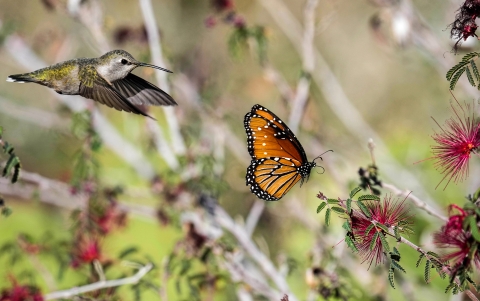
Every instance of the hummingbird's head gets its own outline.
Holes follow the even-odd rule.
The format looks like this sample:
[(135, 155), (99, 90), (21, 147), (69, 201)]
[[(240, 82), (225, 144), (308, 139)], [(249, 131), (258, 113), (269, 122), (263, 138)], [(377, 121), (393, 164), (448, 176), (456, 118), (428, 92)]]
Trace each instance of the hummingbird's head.
[(104, 78), (111, 82), (124, 78), (132, 71), (139, 66), (145, 66), (172, 73), (172, 72), (166, 69), (157, 66), (144, 63), (140, 62), (133, 58), (133, 56), (127, 52), (123, 50), (114, 50), (102, 55), (99, 59), (99, 64), (97, 70)]

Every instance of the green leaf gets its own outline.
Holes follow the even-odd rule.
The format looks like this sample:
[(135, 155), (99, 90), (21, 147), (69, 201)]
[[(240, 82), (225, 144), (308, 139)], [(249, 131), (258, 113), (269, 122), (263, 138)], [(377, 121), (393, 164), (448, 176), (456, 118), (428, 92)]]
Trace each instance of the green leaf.
[(358, 192), (362, 190), (360, 187), (357, 187), (353, 189), (350, 193), (350, 198), (353, 198)]
[(388, 233), (389, 231), (389, 229), (384, 225), (380, 223), (376, 223), (376, 226), (384, 231), (384, 232)]
[(5, 177), (11, 173), (12, 168), (13, 168), (13, 172), (11, 182), (14, 183), (18, 180), (19, 173), (21, 165), (20, 164), (20, 160), (16, 155), (12, 154), (11, 155), (7, 161), (3, 171), (3, 177)]
[(346, 221), (342, 224), (342, 228), (343, 228), (348, 232), (352, 232), (352, 230), (348, 221)]
[(480, 234), (479, 229), (477, 225), (476, 218), (476, 216), (471, 216), (471, 215), (467, 217), (469, 223), (470, 229), (470, 231), (472, 235), (477, 242), (480, 242)]
[(331, 209), (329, 208), (327, 208), (325, 216), (325, 222), (326, 226), (329, 226), (330, 222)]
[(181, 262), (181, 268), (179, 274), (179, 276), (182, 276), (186, 274), (191, 267), (191, 261), (189, 260), (185, 260)]
[(445, 292), (446, 293), (447, 293), (455, 287), (457, 285), (453, 282), (451, 283), (446, 287)]
[(386, 238), (382, 232), (377, 232), (379, 235), (380, 240), (384, 249), (386, 253), (390, 252), (390, 247), (386, 239)]
[(11, 208), (7, 207), (2, 207), (1, 212), (1, 214), (5, 217), (6, 217), (10, 216), (13, 212), (13, 210)]
[(396, 240), (399, 241), (401, 240), (401, 237), (399, 233), (398, 228), (396, 225), (393, 229)]
[(374, 234), (370, 243), (369, 250), (373, 250), (375, 246), (376, 242), (377, 244), (377, 239), (379, 235), (380, 232), (375, 232), (375, 234)]
[(473, 59), (472, 61), (471, 59), (470, 63), (471, 69), (472, 67), (473, 75), (474, 75), (476, 80), (478, 81), (476, 82), (480, 81), (480, 74), (476, 65)]
[(331, 208), (332, 210), (336, 212), (341, 214), (345, 213), (345, 209), (342, 209), (344, 208), (334, 206), (334, 207)]
[(376, 201), (380, 201), (380, 197), (376, 195), (363, 195), (358, 198), (358, 201), (370, 201), (368, 200)]
[(401, 256), (400, 255), (400, 254), (397, 248), (395, 247), (393, 247), (393, 249), (392, 253), (395, 255)]
[(317, 208), (317, 214), (321, 212), (325, 207), (327, 204), (324, 202), (322, 202)]
[(336, 199), (327, 199), (327, 203), (330, 204), (337, 204), (340, 202)]
[(369, 232), (373, 229), (375, 225), (372, 223), (367, 227), (366, 231), (365, 229), (365, 234), (363, 235), (367, 235), (365, 236), (369, 235)]
[(357, 203), (357, 205), (365, 215), (366, 216), (369, 218), (371, 217), (371, 214), (369, 210), (365, 205), (364, 203), (359, 200)]
[(2, 138), (3, 134), (3, 128), (4, 127), (0, 126), (0, 140)]
[(467, 78), (470, 84), (474, 87), (476, 86), (476, 85), (471, 72), (470, 69), (471, 68), (466, 67), (466, 72)]
[(393, 268), (403, 272), (403, 273), (407, 273), (406, 272), (402, 266), (396, 261), (391, 261), (391, 267), (393, 267)]
[(395, 289), (394, 280), (394, 269), (392, 268), (390, 268), (388, 272), (388, 279), (390, 284), (393, 289)]
[(464, 67), (460, 69), (459, 68), (458, 72), (453, 75), (450, 82), (450, 90), (452, 90), (453, 91), (459, 79), (464, 72), (465, 72), (466, 68), (467, 67)]
[(354, 252), (358, 252), (358, 250), (354, 242), (351, 237), (347, 235), (345, 238), (345, 241), (348, 247)]
[(427, 284), (428, 282), (429, 284), (430, 278), (430, 274), (431, 264), (430, 260), (427, 260), (425, 266), (424, 274), (424, 278)]
[(346, 202), (347, 214), (351, 214), (351, 209), (352, 199), (348, 198)]
[(130, 247), (125, 249), (119, 254), (118, 258), (121, 259), (122, 259), (128, 256), (129, 255), (136, 253), (139, 251), (137, 247)]

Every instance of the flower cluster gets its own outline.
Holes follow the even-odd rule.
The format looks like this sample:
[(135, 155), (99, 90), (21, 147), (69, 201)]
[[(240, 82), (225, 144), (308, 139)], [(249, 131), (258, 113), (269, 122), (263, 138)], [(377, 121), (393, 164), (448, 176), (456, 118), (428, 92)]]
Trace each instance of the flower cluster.
[[(434, 242), (438, 248), (450, 250), (442, 254), (442, 260), (451, 262), (452, 273), (455, 275), (459, 269), (470, 270), (472, 263), (478, 268), (480, 268), (480, 255), (478, 251), (479, 243), (472, 235), (470, 229), (464, 227), (465, 219), (470, 215), (475, 215), (470, 217), (476, 219), (475, 213), (467, 211), (456, 205), (450, 205), (449, 208), (450, 215), (446, 224), (437, 232), (433, 235)], [(459, 213), (454, 214), (455, 210)]]
[(77, 240), (71, 252), (71, 265), (73, 268), (77, 268), (85, 264), (89, 264), (96, 260), (101, 260), (102, 256), (101, 251), (99, 239), (95, 237), (80, 236)]
[(392, 200), (391, 196), (387, 196), (381, 201), (370, 201), (366, 203), (367, 210), (370, 216), (367, 216), (362, 210), (352, 210), (351, 219), (351, 226), (356, 247), (363, 258), (363, 262), (370, 261), (370, 267), (374, 260), (376, 264), (382, 263), (385, 259), (385, 247), (379, 234), (388, 235), (385, 231), (385, 227), (390, 229), (396, 226), (400, 233), (408, 226), (412, 224), (410, 220), (411, 217), (403, 200), (399, 202)]
[(451, 24), (451, 37), (457, 39), (454, 48), (456, 50), (459, 43), (463, 40), (465, 41), (468, 37), (473, 36), (477, 37), (476, 32), (478, 27), (475, 21), (480, 15), (480, 0), (466, 0), (463, 4), (459, 9), (455, 17), (455, 21)]
[(205, 25), (208, 29), (214, 27), (217, 23), (218, 19), (222, 19), (225, 23), (230, 24), (236, 28), (241, 28), (245, 27), (245, 19), (235, 11), (235, 5), (233, 0), (211, 0), (211, 7), (214, 9), (215, 13), (214, 15), (211, 15), (205, 19)]
[(39, 289), (37, 287), (25, 285), (19, 285), (16, 280), (12, 280), (13, 286), (9, 289), (4, 289), (0, 294), (0, 301), (43, 301), (44, 299), (41, 294)]
[(433, 134), (433, 138), (436, 143), (432, 148), (433, 155), (432, 159), (435, 161), (435, 165), (444, 176), (441, 181), (437, 186), (441, 184), (444, 180), (448, 178), (446, 186), (452, 181), (456, 183), (464, 180), (468, 175), (468, 164), (472, 153), (475, 155), (480, 147), (480, 123), (475, 116), (473, 108), (467, 105), (463, 106), (458, 103), (458, 108), (452, 105), (452, 109), (454, 113), (454, 117), (448, 119), (443, 127), (439, 125), (441, 132)]

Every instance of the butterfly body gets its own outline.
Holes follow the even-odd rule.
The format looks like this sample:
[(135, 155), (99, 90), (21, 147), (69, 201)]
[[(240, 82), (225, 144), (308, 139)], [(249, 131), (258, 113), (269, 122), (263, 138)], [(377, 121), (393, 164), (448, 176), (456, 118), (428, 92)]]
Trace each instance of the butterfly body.
[(308, 162), (304, 149), (296, 137), (284, 122), (273, 113), (264, 107), (257, 104), (245, 115), (244, 124), (247, 135), (247, 147), (252, 159), (250, 166), (247, 168), (246, 181), (246, 186), (250, 185), (250, 190), (260, 198), (269, 201), (275, 201), (281, 198), (300, 180), (302, 185), (305, 180), (308, 180), (311, 170), (316, 166), (316, 162)]

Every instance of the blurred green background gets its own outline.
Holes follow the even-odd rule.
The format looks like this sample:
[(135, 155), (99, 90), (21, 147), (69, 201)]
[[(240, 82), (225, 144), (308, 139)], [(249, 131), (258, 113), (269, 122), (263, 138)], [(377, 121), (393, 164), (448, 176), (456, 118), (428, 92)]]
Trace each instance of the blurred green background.
[[(418, 0), (411, 3), (441, 45), (443, 57), (436, 56), (419, 46), (412, 35), (400, 44), (389, 26), (388, 10), (372, 1), (328, 1), (320, 1), (315, 14), (317, 19), (314, 45), (324, 58), (350, 102), (384, 142), (392, 156), (377, 152), (377, 163), (383, 180), (403, 189), (410, 189), (441, 211), (450, 203), (462, 202), (462, 196), (480, 180), (472, 176), (464, 183), (435, 189), (442, 177), (429, 161), (415, 163), (430, 157), (431, 134), (438, 128), (431, 116), (441, 124), (451, 115), (449, 107), (452, 100), (441, 64), (459, 60), (452, 54), (448, 28), (459, 2)], [(173, 87), (171, 94), (179, 104), (175, 110), (188, 151), (186, 157), (195, 158), (206, 148), (212, 148), (212, 127), (205, 127), (205, 120), (222, 120), (229, 130), (224, 138), (226, 146), (234, 138), (244, 142), (243, 156), (248, 156), (243, 125), (244, 116), (256, 102), (265, 106), (287, 121), (289, 110), (274, 83), (267, 77), (252, 45), (236, 58), (229, 51), (228, 40), (235, 28), (224, 23), (209, 1), (179, 0), (153, 1), (154, 12), (158, 25), (167, 66), (163, 66), (175, 72), (167, 77)], [(276, 255), (286, 254), (298, 262), (298, 267), (288, 279), (293, 291), (303, 300), (308, 295), (304, 275), (316, 234), (298, 222), (299, 217), (289, 211), (296, 202), (305, 209), (296, 215), (307, 214), (322, 226), (324, 217), (315, 215), (318, 190), (331, 197), (345, 197), (358, 180), (357, 169), (371, 163), (366, 139), (349, 129), (325, 99), (325, 90), (332, 87), (320, 87), (312, 80), (310, 97), (297, 135), (312, 159), (329, 148), (335, 151), (324, 156), (325, 174), (312, 173), (310, 181), (301, 188), (297, 185), (281, 202), (268, 203), (254, 234), (256, 240), (275, 262)], [(72, 178), (72, 159), (83, 143), (70, 133), (71, 115), (44, 86), (14, 84), (0, 81), (0, 125), (5, 128), (4, 139), (13, 144), (24, 170), (67, 182)], [(94, 57), (102, 54), (91, 32), (68, 12), (63, 1), (43, 1), (54, 4), (51, 10), (42, 1), (22, 0), (0, 0), (0, 32), (2, 41), (13, 35), (21, 37), (34, 53), (48, 64), (76, 57)], [(235, 11), (244, 18), (247, 26), (264, 26), (268, 44), (268, 62), (281, 74), (293, 90), (302, 73), (302, 60), (292, 43), (275, 21), (264, 1), (235, 1)], [(0, 219), (0, 245), (17, 237), (20, 232), (39, 238), (47, 231), (55, 237), (68, 237), (70, 224), (69, 213), (59, 207), (7, 197), (7, 205), (13, 209), (13, 216)], [(125, 247), (135, 245), (159, 263), (172, 250), (183, 232), (176, 225), (160, 226), (158, 222), (131, 215), (127, 227), (107, 237), (105, 253), (114, 256)], [(138, 1), (97, 1), (103, 15), (102, 28), (111, 48), (125, 49), (141, 61), (152, 62), (147, 41), (133, 38), (120, 43), (116, 35), (121, 28), (140, 29), (144, 22)], [(100, 182), (105, 186), (121, 185), (126, 189), (121, 201), (156, 207), (160, 201), (150, 190), (150, 183), (142, 178), (109, 148), (103, 147), (98, 154)], [(256, 198), (244, 184), (246, 165), (226, 148), (219, 202), (232, 216), (245, 218)], [(116, 127), (122, 136), (140, 149), (160, 176), (172, 182), (178, 181), (151, 144), (144, 118), (116, 111), (100, 105), (99, 109)], [(402, 246), (407, 277), (414, 287), (416, 299), (451, 300), (443, 291), (447, 282), (434, 278), (432, 285), (423, 284), (423, 269), (414, 267), (417, 257), (414, 251)], [(409, 239), (427, 249), (432, 249), (431, 233), (440, 227), (440, 222), (413, 208), (417, 232)], [(389, 287), (384, 272), (364, 264), (362, 270), (350, 271), (368, 278), (375, 292), (386, 290), (390, 300), (407, 300), (400, 292)], [(24, 68), (10, 55), (4, 42), (0, 47), (0, 78), (33, 70)], [(197, 90), (204, 111), (199, 112), (174, 83), (185, 75)], [(11, 268), (8, 262), (0, 261), (0, 289), (8, 284), (6, 276), (30, 268), (27, 263)], [(342, 239), (341, 221), (337, 220), (326, 230), (332, 247)], [(297, 20), (303, 20), (304, 1), (288, 0), (283, 2)], [(155, 107), (149, 111), (169, 135), (163, 109)], [(59, 284), (59, 288), (67, 288), (80, 279), (72, 272)], [(383, 173), (383, 169), (396, 168), (395, 161), (412, 175)], [(155, 83), (152, 70), (139, 67), (136, 74)], [(470, 101), (474, 98), (458, 87), (454, 95), (461, 101)], [(217, 300), (232, 299), (230, 287), (225, 287)], [(38, 108), (47, 115), (33, 113), (27, 119), (15, 111), (29, 112)], [(213, 14), (219, 24), (209, 28), (204, 21)], [(383, 19), (381, 33), (372, 28), (373, 21)], [(45, 258), (47, 268), (55, 269), (53, 260)], [(41, 277), (36, 276), (38, 284), (47, 289)], [(172, 280), (169, 295), (176, 296)], [(156, 300), (152, 293), (144, 300)], [(41, 120), (54, 120), (47, 126)], [(413, 180), (417, 187), (408, 186)]]

